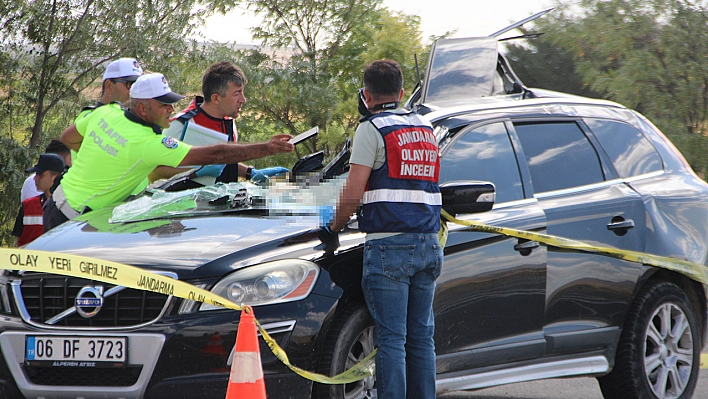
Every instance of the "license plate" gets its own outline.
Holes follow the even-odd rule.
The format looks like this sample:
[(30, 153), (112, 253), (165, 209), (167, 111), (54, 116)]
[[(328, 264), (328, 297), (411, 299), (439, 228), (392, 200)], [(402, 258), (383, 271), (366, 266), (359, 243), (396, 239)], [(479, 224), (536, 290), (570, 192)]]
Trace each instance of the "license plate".
[(103, 336), (84, 337), (70, 336), (26, 336), (25, 362), (37, 362), (44, 365), (61, 366), (94, 367), (98, 363), (125, 363), (127, 356), (127, 337)]

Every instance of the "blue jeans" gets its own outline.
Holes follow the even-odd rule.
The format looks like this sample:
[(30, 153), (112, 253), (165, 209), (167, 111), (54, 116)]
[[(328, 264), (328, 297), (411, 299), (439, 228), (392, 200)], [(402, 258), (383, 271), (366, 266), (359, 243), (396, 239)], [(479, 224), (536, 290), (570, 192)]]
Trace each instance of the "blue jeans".
[(376, 382), (378, 398), (387, 399), (434, 399), (436, 370), (435, 351), (433, 338), (434, 330), (433, 299), (436, 285), (435, 281), (440, 274), (443, 261), (443, 251), (439, 243), (437, 234), (422, 234), (406, 233), (365, 242), (362, 287), (369, 310), (375, 322), (375, 342), (378, 347), (376, 358)]

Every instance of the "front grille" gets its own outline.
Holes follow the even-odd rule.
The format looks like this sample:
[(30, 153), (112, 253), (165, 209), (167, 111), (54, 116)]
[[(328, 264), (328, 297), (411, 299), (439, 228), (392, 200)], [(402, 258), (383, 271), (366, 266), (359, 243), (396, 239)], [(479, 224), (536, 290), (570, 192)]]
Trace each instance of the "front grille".
[(117, 368), (95, 368), (73, 367), (37, 367), (24, 365), (24, 371), (27, 378), (31, 383), (39, 385), (56, 386), (92, 386), (115, 387), (123, 387), (135, 385), (139, 377), (143, 366), (128, 366)]
[(18, 306), (25, 309), (27, 313), (23, 317), (29, 316), (28, 322), (40, 325), (51, 326), (46, 324), (48, 320), (74, 306), (75, 299), (79, 291), (85, 286), (104, 286), (104, 301), (100, 311), (92, 317), (86, 319), (76, 312), (50, 325), (57, 327), (74, 327), (78, 328), (87, 327), (105, 328), (112, 327), (128, 327), (142, 324), (156, 320), (169, 303), (169, 296), (151, 292), (127, 288), (108, 296), (105, 295), (114, 285), (80, 278), (51, 275), (25, 275), (22, 280), (17, 300)]

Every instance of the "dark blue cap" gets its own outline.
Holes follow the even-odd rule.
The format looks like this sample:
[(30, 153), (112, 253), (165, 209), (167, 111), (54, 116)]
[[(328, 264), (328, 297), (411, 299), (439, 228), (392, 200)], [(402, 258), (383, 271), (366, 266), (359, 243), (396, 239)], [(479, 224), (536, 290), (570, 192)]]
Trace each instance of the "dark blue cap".
[(26, 169), (26, 173), (35, 173), (40, 174), (48, 170), (53, 171), (60, 172), (64, 169), (65, 165), (63, 158), (57, 154), (51, 153), (44, 153), (39, 156), (38, 162), (35, 166)]

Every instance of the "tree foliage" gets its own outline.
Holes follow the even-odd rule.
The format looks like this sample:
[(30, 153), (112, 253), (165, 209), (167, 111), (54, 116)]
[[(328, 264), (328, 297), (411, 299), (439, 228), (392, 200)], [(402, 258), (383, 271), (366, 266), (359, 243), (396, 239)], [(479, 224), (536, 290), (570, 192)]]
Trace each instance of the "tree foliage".
[(410, 95), (418, 82), (415, 60), (417, 55), (419, 65), (423, 68), (427, 64), (428, 50), (421, 38), (421, 17), (384, 9), (380, 11), (379, 18), (375, 26), (372, 40), (362, 57), (365, 64), (380, 59), (391, 59), (397, 61), (401, 66), (404, 78), (404, 89)]
[[(520, 48), (512, 49), (511, 55), (526, 65), (534, 67), (533, 74), (545, 76), (544, 81), (560, 83), (551, 76), (544, 75), (537, 63), (529, 63), (529, 57), (541, 55), (550, 63), (548, 69), (565, 73), (561, 76), (577, 83), (576, 75), (580, 77), (583, 86), (600, 96), (618, 102), (642, 112), (656, 123), (677, 145), (687, 157), (692, 166), (702, 175), (708, 165), (702, 154), (708, 149), (706, 123), (708, 112), (708, 12), (704, 3), (684, 0), (557, 0), (555, 10), (535, 23), (536, 30), (546, 34), (527, 51)], [(575, 73), (567, 71), (571, 65)]]
[(94, 83), (100, 77), (107, 62), (122, 56), (137, 57), (146, 69), (165, 72), (170, 77), (169, 63), (184, 53), (187, 46), (185, 39), (202, 21), (208, 10), (218, 5), (225, 9), (231, 5), (227, 0), (153, 0), (149, 1), (103, 0), (18, 0), (0, 2), (0, 61), (4, 68), (0, 76), (0, 136), (3, 148), (2, 181), (3, 201), (0, 205), (0, 222), (5, 229), (0, 232), (0, 241), (8, 242), (6, 223), (16, 214), (24, 169), (32, 164), (37, 154), (51, 138), (57, 138), (62, 131), (71, 124), (81, 107), (89, 102), (86, 96), (97, 98), (100, 92), (100, 83)]
[(336, 0), (330, 1), (249, 0), (242, 2), (263, 18), (264, 24), (253, 29), (254, 38), (262, 40), (264, 45), (279, 51), (274, 53), (265, 50), (241, 60), (248, 71), (250, 83), (248, 89), (252, 121), (294, 134), (317, 125), (321, 130), (318, 139), (305, 144), (307, 151), (323, 150), (329, 156), (339, 151), (344, 140), (353, 133), (358, 121), (356, 92), (362, 84), (361, 80), (364, 64), (379, 58), (391, 58), (399, 62), (404, 70), (404, 80), (412, 89), (417, 81), (413, 59), (415, 54), (422, 52), (418, 17), (393, 12), (381, 6), (382, 0)]
[(378, 7), (383, 0), (332, 0), (328, 1), (314, 0), (247, 0), (248, 7), (253, 10), (263, 18), (263, 24), (253, 29), (253, 38), (263, 40), (264, 44), (279, 48), (293, 47), (298, 54), (307, 59), (315, 78), (317, 70), (320, 66), (326, 70), (329, 66), (326, 61), (336, 59), (341, 48), (355, 41), (361, 42), (366, 26), (373, 22)]
[[(579, 73), (576, 72), (576, 63), (572, 55), (561, 46), (553, 43), (545, 35), (525, 43), (507, 42), (508, 51), (506, 55), (518, 77), (528, 87), (540, 88), (589, 97), (600, 97), (600, 95), (592, 90)], [(525, 33), (530, 33), (525, 30), (521, 30)]]

